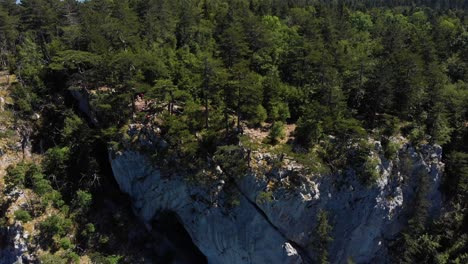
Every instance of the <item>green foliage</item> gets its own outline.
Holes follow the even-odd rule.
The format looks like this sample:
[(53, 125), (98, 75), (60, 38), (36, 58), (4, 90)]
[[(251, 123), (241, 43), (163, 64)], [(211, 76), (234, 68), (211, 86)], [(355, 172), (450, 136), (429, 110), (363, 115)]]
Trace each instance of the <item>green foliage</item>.
[(380, 174), (378, 166), (380, 161), (376, 158), (372, 156), (368, 156), (366, 159), (365, 163), (363, 164), (363, 168), (361, 178), (364, 183), (368, 185), (371, 185), (377, 182), (377, 181), (380, 177)]
[(22, 222), (27, 222), (31, 220), (32, 219), (30, 214), (27, 211), (20, 209), (14, 212), (15, 219)]
[(468, 198), (468, 153), (455, 151), (448, 155), (446, 168), (447, 172), (447, 176), (445, 179), (444, 185), (450, 195), (462, 200)]
[(408, 136), (409, 139), (412, 143), (417, 144), (421, 143), (425, 138), (424, 128), (418, 127), (414, 128), (413, 128)]
[(259, 192), (258, 196), (257, 194), (256, 202), (261, 204), (264, 203), (271, 203), (273, 200), (273, 195), (272, 191), (261, 191), (263, 192)]
[[(102, 172), (97, 158), (108, 141), (117, 150), (129, 145), (120, 141), (130, 123), (143, 123), (161, 128), (160, 143), (151, 142), (142, 148), (155, 158), (162, 167), (184, 169), (195, 173), (216, 163), (230, 176), (244, 175), (248, 168), (247, 151), (237, 146), (237, 137), (245, 124), (256, 129), (265, 121), (273, 123), (268, 139), (273, 145), (282, 137), (284, 123), (296, 123), (295, 142), (272, 147), (278, 154), (285, 153), (318, 172), (340, 173), (351, 166), (370, 185), (378, 179), (377, 164), (365, 143), (368, 137), (381, 138), (386, 159), (394, 160), (399, 147), (391, 139), (401, 131), (416, 146), (422, 143), (443, 143), (449, 175), (445, 185), (455, 209), (461, 211), (466, 209), (465, 157), (467, 144), (468, 84), (466, 5), (463, 1), (356, 1), (227, 1), (192, 1), (92, 0), (88, 1), (24, 0), (18, 5), (9, 0), (0, 2), (0, 69), (8, 69), (15, 73), (19, 81), (11, 90), (16, 113), (24, 119), (39, 111), (42, 119), (36, 120), (33, 135), (34, 150), (47, 151), (41, 169), (23, 164), (7, 170), (5, 192), (17, 187), (30, 188), (41, 197), (41, 207), (55, 206), (84, 224), (98, 184)], [(440, 233), (441, 238), (421, 230), (407, 241), (416, 249), (408, 256), (424, 262), (463, 262), (467, 257), (453, 252), (449, 244), (464, 243)], [(92, 125), (74, 114), (75, 106), (70, 99), (69, 89), (88, 90)], [(134, 106), (135, 95), (142, 93), (150, 106), (140, 113)], [(399, 165), (406, 176), (413, 170), (411, 159), (402, 153)], [(74, 258), (49, 255), (48, 259), (60, 263)], [(260, 143), (244, 144), (250, 140), (240, 139), (245, 147), (263, 148)], [(461, 235), (459, 230), (446, 224), (444, 228)], [(103, 86), (111, 87), (106, 93), (96, 88)], [(153, 125), (147, 116), (156, 117)], [(97, 263), (107, 263), (103, 256)], [(326, 256), (316, 262), (327, 262)]]
[(69, 158), (70, 158), (70, 147), (56, 147), (50, 149), (46, 152), (45, 157), (43, 161), (43, 166), (45, 171), (48, 176), (54, 180), (56, 184), (66, 179)]
[(214, 159), (219, 165), (225, 174), (226, 172), (227, 176), (239, 178), (243, 176), (247, 171), (247, 162), (244, 151), (240, 147), (233, 145), (228, 145), (226, 146), (222, 146), (218, 147), (217, 151), (215, 152)]
[(279, 121), (273, 123), (268, 136), (269, 142), (272, 144), (276, 144), (285, 137), (285, 127), (283, 123)]
[(296, 139), (303, 147), (309, 148), (320, 140), (323, 135), (322, 117), (321, 112), (324, 108), (318, 107), (316, 108), (312, 107), (307, 109), (303, 116), (299, 118), (295, 132)]
[(271, 108), (269, 115), (269, 118), (273, 120), (278, 120), (282, 122), (284, 122), (291, 117), (290, 114), (289, 108), (287, 104), (282, 102), (277, 102), (279, 103), (272, 103)]
[(45, 238), (50, 238), (54, 236), (62, 237), (62, 236), (66, 235), (70, 232), (72, 225), (72, 221), (60, 215), (52, 215), (47, 218), (42, 222), (39, 224), (39, 228), (41, 232)]
[(53, 59), (49, 66), (52, 70), (59, 71), (64, 71), (62, 70), (71, 71), (76, 71), (81, 72), (88, 68), (98, 65), (100, 58), (98, 55), (89, 52), (74, 50), (66, 50), (64, 51), (60, 51)]
[(92, 201), (92, 195), (88, 192), (80, 190), (79, 190), (76, 192), (76, 196), (72, 203), (76, 211), (81, 212), (79, 213), (83, 214), (89, 211)]
[(67, 117), (65, 118), (64, 123), (64, 127), (62, 133), (64, 140), (69, 140), (72, 138), (73, 134), (77, 132), (81, 127), (83, 124), (83, 120), (79, 117), (77, 115), (73, 115), (69, 117)]
[(113, 255), (107, 256), (102, 254), (96, 253), (95, 253), (91, 255), (91, 258), (94, 263), (111, 264), (116, 264), (124, 257), (117, 255)]
[(10, 129), (8, 129), (4, 131), (0, 131), (0, 140), (3, 139), (7, 139), (13, 137), (15, 135), (15, 131)]
[(61, 248), (65, 250), (71, 249), (73, 245), (71, 241), (68, 237), (64, 237), (59, 240), (60, 249)]
[(44, 255), (40, 256), (40, 259), (41, 263), (46, 264), (67, 264), (67, 259), (57, 254), (45, 253)]
[(330, 235), (332, 228), (328, 221), (328, 214), (325, 210), (320, 210), (317, 215), (317, 223), (314, 232), (315, 237), (314, 237), (312, 246), (317, 256), (315, 260), (317, 264), (318, 263), (324, 264), (329, 263), (328, 258), (329, 253), (328, 252), (328, 245), (334, 239)]
[(9, 191), (16, 187), (18, 188), (22, 188), (23, 187), (25, 183), (26, 173), (29, 168), (29, 164), (24, 162), (16, 165), (10, 165), (6, 170), (5, 182), (6, 186), (6, 190)]
[(258, 126), (262, 124), (266, 119), (267, 117), (267, 113), (265, 109), (262, 105), (258, 105), (253, 109), (251, 109), (245, 108), (246, 113), (249, 117), (248, 119), (249, 123), (253, 126)]
[(25, 85), (31, 86), (35, 89), (42, 89), (44, 85), (42, 78), (44, 74), (44, 69), (45, 61), (40, 47), (33, 39), (30, 34), (24, 39), (24, 41), (18, 48), (18, 61), (19, 65), (17, 67), (19, 77)]
[(15, 106), (20, 113), (26, 115), (31, 115), (40, 102), (39, 97), (36, 92), (32, 91), (29, 87), (20, 85), (16, 85), (14, 90), (12, 92), (12, 96), (15, 100)]
[(39, 258), (41, 262), (41, 263), (48, 264), (64, 264), (75, 263), (79, 263), (80, 257), (79, 259), (79, 255), (74, 252), (70, 251), (66, 251), (68, 252), (57, 252), (54, 254), (50, 253), (46, 253), (42, 254)]
[(408, 226), (406, 232), (404, 232), (399, 246), (402, 254), (398, 256), (398, 257), (402, 263), (426, 262), (432, 262), (435, 260), (432, 259), (440, 246), (437, 238), (423, 233), (427, 225), (429, 213), (428, 211), (431, 205), (427, 199), (428, 188), (429, 184), (429, 178), (426, 171), (422, 169), (416, 176), (420, 180), (411, 211), (411, 216), (408, 222)]
[(397, 142), (393, 142), (393, 141), (387, 139), (383, 139), (382, 141), (382, 145), (384, 152), (385, 157), (390, 160), (394, 160), (397, 156), (397, 154), (400, 148), (400, 146)]
[(92, 235), (96, 231), (95, 226), (91, 223), (87, 223), (89, 224), (86, 224), (84, 229), (81, 234), (86, 237), (88, 237)]

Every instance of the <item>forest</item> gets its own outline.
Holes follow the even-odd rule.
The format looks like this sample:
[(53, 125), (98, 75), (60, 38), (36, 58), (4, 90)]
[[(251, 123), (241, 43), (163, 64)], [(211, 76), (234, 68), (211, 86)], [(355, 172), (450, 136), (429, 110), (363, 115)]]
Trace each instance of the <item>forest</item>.
[[(369, 185), (374, 184), (376, 175), (369, 171), (369, 138), (380, 141), (387, 157), (391, 159), (398, 150), (390, 138), (402, 136), (416, 146), (423, 144), (438, 144), (444, 148), (445, 173), (443, 187), (447, 208), (438, 219), (429, 222), (423, 201), (399, 240), (394, 243), (395, 263), (467, 263), (468, 252), (468, 2), (463, 0), (378, 0), (287, 0), (88, 0), (84, 1), (66, 0), (0, 0), (0, 69), (15, 75), (18, 81), (11, 91), (18, 125), (25, 120), (34, 121), (31, 134), (33, 152), (45, 155), (40, 164), (25, 163), (9, 168), (5, 179), (6, 189), (19, 185), (28, 187), (44, 198), (32, 212), (21, 212), (17, 218), (22, 219), (41, 214), (50, 205), (61, 213), (40, 223), (44, 241), (51, 253), (43, 258), (44, 263), (74, 263), (81, 254), (92, 252), (99, 263), (133, 262), (130, 257), (118, 257), (91, 223), (91, 216), (97, 207), (96, 198), (105, 186), (107, 148), (121, 149), (128, 124), (156, 124), (167, 146), (156, 148), (152, 146), (141, 148), (165, 169), (179, 168), (179, 172), (194, 176), (200, 184), (207, 184), (200, 171), (213, 169), (212, 159), (223, 163), (228, 173), (237, 174), (248, 168), (238, 145), (269, 149), (295, 157), (319, 173), (341, 173), (350, 167), (362, 173), (362, 181)], [(92, 114), (84, 114), (73, 94), (87, 94)], [(264, 131), (269, 135), (260, 142), (250, 142), (244, 135), (247, 130)], [(68, 231), (78, 234), (72, 241), (65, 237)]]

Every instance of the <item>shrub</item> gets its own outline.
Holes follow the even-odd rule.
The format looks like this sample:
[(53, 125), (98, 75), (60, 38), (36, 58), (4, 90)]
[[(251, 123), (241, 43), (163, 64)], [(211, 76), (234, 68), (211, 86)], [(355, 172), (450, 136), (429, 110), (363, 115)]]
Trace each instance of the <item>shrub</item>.
[(56, 207), (60, 207), (64, 205), (64, 200), (63, 202), (61, 193), (56, 190), (54, 190), (52, 189), (51, 191), (44, 194), (41, 201), (42, 202), (44, 206), (47, 206), (51, 201)]
[(323, 130), (321, 118), (318, 113), (312, 110), (308, 110), (303, 116), (299, 118), (295, 132), (296, 140), (299, 144), (308, 149), (313, 145), (317, 143), (323, 134)]
[(122, 258), (122, 256), (116, 255), (114, 255), (106, 256), (100, 253), (95, 253), (91, 254), (92, 263), (109, 264), (117, 264)]
[(6, 170), (5, 182), (7, 191), (11, 191), (14, 187), (18, 187), (19, 188), (24, 187), (25, 182), (26, 174), (29, 168), (29, 164), (23, 162), (16, 165), (10, 165)]
[(285, 122), (290, 116), (289, 108), (287, 104), (283, 102), (278, 102), (271, 107), (271, 112), (270, 110), (269, 118), (274, 121), (280, 121)]
[(398, 118), (393, 116), (384, 114), (384, 123), (383, 135), (387, 136), (388, 137), (395, 135), (399, 132), (399, 126), (401, 122), (400, 121)]
[[(48, 253), (42, 254), (39, 258), (41, 264), (61, 264), (80, 263), (80, 259), (79, 255), (74, 252), (70, 251), (71, 252), (57, 252), (54, 254)], [(95, 263), (103, 263), (101, 262), (92, 262)]]
[(81, 235), (87, 237), (91, 235), (95, 232), (95, 226), (91, 223), (87, 223), (89, 224), (86, 224), (85, 228), (82, 230)]
[(245, 174), (247, 170), (247, 162), (244, 155), (244, 151), (239, 147), (235, 145), (228, 145), (224, 146), (218, 147), (218, 149), (215, 153), (214, 160), (220, 165), (222, 170), (228, 175), (234, 177), (239, 177)]
[(312, 246), (316, 255), (315, 263), (329, 263), (328, 260), (329, 253), (328, 250), (328, 246), (331, 241), (333, 241), (331, 234), (333, 228), (330, 224), (328, 218), (328, 212), (320, 209), (317, 215), (317, 223), (314, 232), (314, 239), (312, 243)]
[(279, 121), (277, 122), (275, 122), (272, 127), (269, 134), (268, 139), (271, 144), (275, 144), (279, 142), (279, 140), (283, 139), (285, 136), (284, 126), (283, 122)]
[(68, 249), (72, 248), (73, 245), (71, 241), (68, 237), (64, 237), (59, 240), (60, 249), (61, 248), (65, 250), (69, 250)]
[(379, 163), (379, 159), (372, 157), (374, 156), (368, 156), (363, 166), (362, 175), (362, 179), (365, 184), (369, 186), (374, 184), (375, 183), (376, 183), (380, 176), (380, 174), (376, 167), (377, 167)]
[(27, 222), (31, 220), (32, 219), (30, 214), (27, 211), (20, 209), (16, 211), (15, 210), (14, 215), (16, 220), (23, 222)]
[(75, 209), (76, 210), (80, 213), (82, 214), (86, 213), (89, 209), (91, 205), (92, 199), (92, 195), (88, 192), (80, 190), (79, 189), (76, 193), (76, 196), (74, 200), (73, 201), (73, 205)]
[(411, 130), (408, 137), (409, 137), (409, 139), (412, 143), (417, 144), (421, 143), (425, 138), (425, 129), (420, 127), (416, 127)]
[(56, 235), (58, 236), (62, 236), (67, 234), (70, 230), (72, 226), (72, 221), (61, 216), (57, 215), (52, 215), (44, 220), (44, 221), (40, 223), (40, 230), (43, 235), (50, 238), (51, 237)]
[(64, 127), (62, 131), (62, 135), (65, 141), (66, 140), (70, 140), (75, 132), (78, 131), (79, 131), (80, 127), (84, 124), (83, 120), (81, 118), (74, 114), (73, 114), (70, 116), (65, 118), (64, 123)]
[(47, 253), (39, 257), (40, 261), (40, 263), (45, 264), (63, 264), (67, 263), (67, 260), (61, 256), (60, 256), (56, 254), (55, 255), (53, 254)]
[(74, 252), (67, 252), (65, 255), (66, 258), (68, 259), (69, 263), (80, 263), (80, 258), (78, 254)]
[(100, 236), (99, 239), (99, 243), (102, 245), (104, 245), (108, 244), (109, 240), (110, 240), (108, 236), (104, 235), (102, 236)]
[(259, 125), (266, 120), (267, 116), (267, 112), (264, 107), (260, 104), (259, 104), (248, 113), (249, 116), (248, 121), (251, 126), (257, 126)]
[(63, 177), (66, 175), (67, 164), (70, 157), (70, 148), (68, 147), (58, 148), (60, 147), (56, 147), (49, 149), (46, 153), (45, 158), (43, 162), (45, 171), (49, 174), (58, 176)]
[(395, 159), (399, 150), (400, 147), (398, 143), (390, 141), (389, 141), (385, 144), (383, 144), (384, 152), (385, 157), (390, 160)]
[(273, 201), (273, 193), (270, 191), (263, 191), (259, 193), (256, 199), (256, 202), (261, 204), (265, 203), (269, 203)]
[(45, 179), (44, 179), (42, 174), (33, 176), (33, 191), (37, 194), (41, 196), (51, 193), (53, 190), (49, 180)]

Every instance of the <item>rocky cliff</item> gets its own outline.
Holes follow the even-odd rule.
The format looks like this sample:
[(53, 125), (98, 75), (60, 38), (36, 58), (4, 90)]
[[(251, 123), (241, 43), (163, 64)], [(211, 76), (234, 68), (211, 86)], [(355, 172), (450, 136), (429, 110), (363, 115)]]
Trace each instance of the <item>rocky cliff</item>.
[[(123, 191), (131, 196), (135, 212), (148, 224), (161, 213), (167, 211), (174, 212), (197, 246), (207, 258), (209, 263), (310, 263), (314, 258), (313, 242), (317, 239), (313, 231), (317, 223), (317, 214), (321, 209), (328, 212), (333, 238), (329, 248), (331, 263), (345, 263), (349, 260), (359, 263), (389, 263), (388, 245), (406, 225), (418, 192), (422, 192), (431, 204), (430, 213), (436, 215), (441, 205), (441, 195), (439, 189), (443, 168), (441, 147), (434, 145), (425, 145), (416, 149), (408, 144), (404, 144), (394, 160), (386, 160), (382, 154), (380, 144), (375, 142), (375, 152), (379, 157), (379, 180), (372, 186), (363, 185), (354, 171), (350, 170), (343, 174), (308, 175), (299, 164), (287, 159), (282, 167), (273, 173), (251, 173), (237, 177), (235, 183), (229, 186), (222, 180), (209, 187), (202, 187), (176, 175), (166, 175), (143, 154), (133, 151), (110, 152), (110, 159), (115, 178)], [(253, 152), (251, 160), (260, 166), (274, 161), (271, 154)], [(225, 203), (228, 188), (236, 190), (237, 203)]]

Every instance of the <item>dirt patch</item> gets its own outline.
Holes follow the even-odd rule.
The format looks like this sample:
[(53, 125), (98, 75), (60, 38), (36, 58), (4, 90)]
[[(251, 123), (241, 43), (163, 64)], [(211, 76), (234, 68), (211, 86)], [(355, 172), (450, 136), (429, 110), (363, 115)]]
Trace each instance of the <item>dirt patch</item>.
[[(261, 127), (257, 128), (244, 128), (243, 133), (244, 131), (244, 135), (248, 136), (251, 140), (257, 143), (261, 143), (266, 141), (264, 140), (268, 137), (271, 127), (272, 127), (272, 123), (264, 123)], [(285, 137), (279, 142), (282, 143), (286, 143), (286, 142), (294, 140), (294, 132), (296, 128), (296, 124), (286, 124), (284, 129), (285, 135)]]
[(248, 136), (250, 139), (258, 143), (260, 143), (264, 141), (267, 137), (268, 136), (271, 125), (270, 123), (266, 123), (259, 128), (247, 128), (247, 127), (243, 129), (244, 135)]

